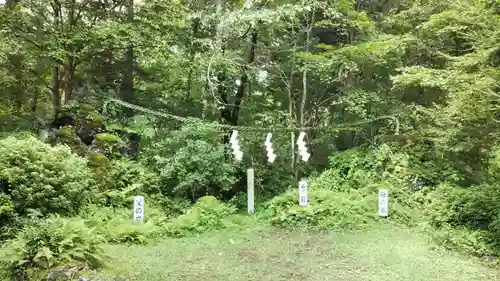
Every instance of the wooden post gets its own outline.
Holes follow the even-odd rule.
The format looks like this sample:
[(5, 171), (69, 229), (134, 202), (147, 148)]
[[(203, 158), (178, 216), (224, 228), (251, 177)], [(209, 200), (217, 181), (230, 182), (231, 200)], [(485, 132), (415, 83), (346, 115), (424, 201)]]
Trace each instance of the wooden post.
[(248, 169), (247, 172), (247, 205), (248, 213), (253, 213), (255, 212), (254, 201), (254, 169)]

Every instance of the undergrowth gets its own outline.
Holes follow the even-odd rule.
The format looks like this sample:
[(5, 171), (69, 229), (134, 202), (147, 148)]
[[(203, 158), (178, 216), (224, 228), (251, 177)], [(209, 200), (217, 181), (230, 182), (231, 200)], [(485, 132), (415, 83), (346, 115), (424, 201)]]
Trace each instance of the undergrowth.
[[(413, 226), (420, 220), (421, 214), (418, 210), (419, 203), (417, 199), (419, 192), (412, 192), (404, 181), (396, 181), (391, 177), (386, 175), (385, 171), (393, 170), (396, 166), (400, 172), (405, 166), (406, 162), (403, 156), (387, 153), (388, 147), (381, 147), (378, 151), (368, 152), (360, 150), (352, 150), (338, 153), (330, 158), (331, 168), (325, 171), (316, 177), (309, 180), (308, 195), (309, 204), (304, 207), (298, 206), (298, 190), (295, 188), (280, 196), (275, 197), (265, 204), (266, 208), (265, 216), (274, 226), (291, 227), (302, 227), (337, 230), (359, 229), (368, 227), (376, 222), (382, 222), (377, 213), (378, 203), (378, 189), (389, 189), (389, 216), (385, 222), (401, 224), (409, 226)], [(383, 160), (385, 164), (380, 166), (375, 160)]]
[(134, 224), (132, 217), (132, 208), (126, 208), (99, 207), (95, 205), (90, 205), (80, 214), (85, 220), (87, 225), (95, 228), (97, 232), (103, 236), (109, 243), (122, 243), (145, 244), (159, 236), (158, 230), (166, 219), (162, 211), (150, 204), (146, 203), (145, 209), (147, 214), (143, 223)]
[[(274, 226), (291, 227), (310, 227), (328, 230), (329, 229), (337, 230), (358, 229), (367, 227), (374, 223), (381, 221), (377, 213), (378, 185), (372, 185), (360, 190), (355, 189), (345, 190), (336, 190), (328, 189), (312, 184), (308, 196), (309, 201), (307, 207), (298, 206), (298, 190), (294, 189), (281, 196), (275, 197), (266, 204), (266, 212), (265, 216)], [(414, 223), (412, 219), (412, 210), (406, 209), (404, 205), (395, 198), (390, 198), (390, 213), (389, 222), (402, 223), (410, 226)]]
[(106, 264), (107, 258), (101, 246), (105, 241), (104, 237), (98, 233), (93, 228), (89, 228), (82, 219), (76, 218), (67, 219), (56, 216), (52, 216), (44, 220), (37, 221), (26, 227), (14, 238), (8, 243), (0, 249), (0, 275), (7, 280), (45, 280), (49, 273), (55, 269), (60, 268), (96, 269), (102, 267)]
[[(261, 204), (256, 202), (259, 207), (256, 216), (241, 215), (237, 209), (244, 209), (245, 194), (240, 194), (229, 202), (222, 202), (212, 196), (201, 197), (193, 206), (184, 199), (172, 199), (162, 193), (156, 177), (144, 166), (128, 161), (114, 160), (99, 177), (101, 182), (92, 195), (83, 192), (90, 182), (83, 180), (90, 172), (84, 159), (70, 153), (66, 147), (52, 148), (33, 139), (25, 141), (32, 144), (31, 148), (9, 144), (14, 154), (5, 149), (1, 151), (4, 166), (16, 160), (12, 156), (23, 156), (19, 165), (3, 172), (3, 181), (9, 185), (19, 183), (19, 187), (12, 194), (0, 193), (0, 218), (6, 222), (0, 237), (10, 238), (0, 250), (0, 273), (9, 278), (27, 278), (38, 280), (57, 267), (99, 268), (105, 265), (105, 258), (100, 247), (103, 243), (143, 245), (165, 237), (186, 237), (214, 231), (229, 231), (254, 227), (254, 223), (269, 224), (275, 227), (341, 231), (365, 229), (383, 224), (411, 227), (421, 225), (440, 246), (480, 256), (498, 253), (500, 229), (500, 191), (496, 185), (486, 184), (466, 188), (460, 187), (455, 183), (443, 183), (438, 185), (418, 186), (408, 179), (416, 178), (409, 156), (403, 153), (394, 153), (387, 145), (373, 151), (351, 150), (335, 154), (330, 160), (332, 167), (309, 179), (308, 206), (298, 206), (298, 188), (294, 188)], [(144, 222), (134, 223), (132, 217), (133, 197), (137, 194), (145, 195), (146, 199)], [(389, 217), (383, 220), (377, 215), (378, 189), (389, 189)], [(57, 199), (47, 201), (47, 205), (30, 203), (32, 187), (40, 197), (44, 192)], [(72, 172), (65, 165), (69, 160), (61, 156), (68, 156), (83, 172), (76, 177), (67, 176)], [(55, 155), (52, 162), (39, 160), (48, 151)], [(50, 215), (60, 210), (63, 215), (79, 216), (67, 219)], [(56, 181), (57, 174), (71, 180), (67, 183)], [(30, 188), (31, 177), (42, 180)], [(34, 170), (27, 178), (23, 176), (26, 170)], [(80, 198), (88, 200), (81, 203)]]
[(236, 214), (237, 210), (235, 207), (229, 204), (221, 202), (212, 196), (204, 196), (198, 200), (195, 205), (184, 213), (165, 225), (164, 231), (166, 236), (179, 237), (195, 234), (199, 234), (204, 232), (229, 228), (236, 226), (240, 220)]

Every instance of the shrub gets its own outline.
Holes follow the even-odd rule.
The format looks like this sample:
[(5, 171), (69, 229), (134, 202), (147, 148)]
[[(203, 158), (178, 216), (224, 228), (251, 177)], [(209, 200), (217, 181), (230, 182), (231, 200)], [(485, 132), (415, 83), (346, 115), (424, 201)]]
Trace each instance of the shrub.
[(429, 202), (426, 206), (426, 216), (433, 229), (433, 238), (444, 247), (460, 250), (471, 254), (482, 255), (488, 254), (494, 252), (499, 252), (500, 246), (500, 218), (500, 200), (500, 189), (495, 185), (490, 185), (486, 184), (465, 188), (460, 187), (447, 183), (443, 183), (427, 196)]
[(227, 162), (226, 155), (227, 147), (221, 144), (220, 133), (220, 129), (215, 126), (207, 126), (207, 124), (192, 121), (188, 123), (179, 130), (169, 133), (168, 137), (145, 149), (144, 154), (150, 156), (150, 166), (160, 175), (160, 184), (161, 192), (168, 196), (196, 199), (205, 194), (220, 194), (225, 191), (231, 190), (232, 186), (236, 181), (235, 175), (236, 171), (235, 167)]
[(407, 180), (410, 174), (407, 154), (392, 152), (388, 145), (384, 144), (372, 150), (364, 148), (359, 148), (338, 152), (329, 157), (330, 168), (319, 175), (314, 181), (319, 183), (326, 188), (337, 190), (359, 189), (375, 182), (388, 182), (403, 187), (407, 184)]
[(77, 218), (71, 219), (67, 219), (54, 216), (45, 220), (36, 222), (26, 228), (4, 247), (0, 249), (0, 273), (13, 279), (18, 278), (24, 280), (41, 280), (47, 277), (48, 273), (57, 268), (77, 268), (82, 269), (86, 268), (93, 269), (103, 267), (107, 258), (99, 244), (106, 241), (92, 229), (86, 227), (83, 220)]
[(151, 202), (155, 202), (159, 206), (163, 212), (164, 216), (171, 218), (179, 216), (183, 214), (193, 206), (190, 200), (182, 198), (171, 198), (159, 193), (149, 195), (149, 197)]
[[(377, 213), (378, 203), (378, 188), (389, 188), (389, 221), (411, 225), (414, 221), (413, 209), (407, 206), (407, 200), (401, 200), (396, 188), (390, 188), (393, 186), (373, 184), (368, 185), (361, 189), (350, 189), (339, 191), (326, 188), (317, 182), (311, 185), (308, 194), (308, 205), (304, 207), (298, 205), (298, 189), (291, 190), (283, 195), (274, 198), (265, 204), (266, 211), (264, 216), (274, 225), (284, 227), (309, 227), (321, 229), (332, 229), (339, 230), (363, 228), (379, 220)], [(390, 191), (396, 191), (394, 194)]]
[(358, 188), (363, 186), (367, 183), (372, 182), (377, 175), (375, 174), (374, 167), (370, 158), (374, 158), (373, 153), (357, 148), (359, 149), (354, 149), (338, 152), (329, 157), (330, 167), (329, 169), (319, 175), (316, 180), (326, 187), (337, 190), (344, 190), (352, 188)]
[(157, 186), (156, 187), (157, 175), (150, 171), (146, 167), (139, 163), (129, 160), (115, 160), (111, 162), (111, 168), (109, 172), (109, 175), (113, 182), (113, 189), (124, 189), (134, 184), (138, 184), (142, 185), (145, 189), (154, 190)]
[(132, 208), (127, 209), (123, 208), (99, 207), (95, 205), (89, 205), (81, 214), (89, 226), (95, 227), (97, 232), (105, 237), (108, 242), (115, 243), (122, 243), (145, 244), (152, 239), (156, 238), (161, 233), (161, 227), (166, 219), (164, 215), (161, 211), (147, 203), (146, 202), (145, 211), (146, 209), (146, 214), (144, 223), (138, 224), (134, 224), (133, 219), (133, 213)]
[(157, 175), (150, 171), (146, 167), (139, 163), (129, 160), (112, 160), (105, 168), (98, 173), (99, 185), (101, 190), (100, 195), (101, 203), (107, 206), (122, 207), (130, 206), (134, 194), (146, 192), (152, 192), (157, 191)]
[(500, 202), (499, 199), (500, 191), (496, 186), (484, 185), (467, 188), (459, 187), (445, 183), (437, 186), (437, 189), (429, 195), (432, 199), (430, 204), (426, 208), (428, 217), (430, 221), (434, 226), (439, 227), (446, 224), (453, 226), (463, 226), (482, 229), (488, 229), (499, 213)]
[(490, 241), (490, 235), (487, 231), (470, 229), (463, 227), (453, 227), (448, 224), (446, 224), (437, 229), (435, 228), (428, 229), (428, 233), (430, 233), (431, 237), (437, 244), (446, 249), (458, 251), (473, 255), (484, 256), (493, 253), (494, 250)]
[(185, 236), (191, 234), (202, 233), (208, 231), (226, 228), (232, 223), (230, 216), (234, 214), (237, 209), (233, 206), (221, 202), (212, 196), (205, 196), (200, 198), (196, 204), (184, 214), (174, 219), (166, 225), (165, 231), (167, 236), (175, 236), (173, 237)]
[(0, 221), (2, 222), (2, 226), (0, 226), (0, 241), (5, 240), (3, 239), (10, 237), (14, 233), (15, 229), (12, 225), (14, 222), (18, 222), (19, 220), (14, 208), (14, 204), (12, 200), (8, 195), (4, 194), (0, 194)]
[[(87, 161), (71, 152), (68, 146), (57, 146), (53, 147), (32, 137), (21, 139), (11, 137), (0, 140), (0, 193), (3, 197), (2, 201), (11, 206), (16, 214), (24, 215), (30, 209), (37, 209), (43, 214), (52, 213), (75, 214), (91, 195), (93, 183), (91, 170), (87, 167)], [(5, 213), (5, 203), (2, 207)]]
[(358, 190), (354, 190), (347, 192), (336, 192), (326, 189), (316, 189), (308, 193), (308, 206), (303, 207), (298, 205), (298, 190), (292, 190), (281, 196), (278, 196), (269, 201), (266, 207), (266, 216), (274, 226), (288, 227), (311, 227), (323, 229), (350, 229), (362, 227), (376, 218), (376, 201), (374, 196), (371, 198), (361, 196)]
[(350, 229), (364, 227), (378, 220), (378, 189), (389, 189), (389, 221), (408, 225), (412, 225), (422, 217), (418, 207), (422, 204), (419, 201), (422, 191), (412, 192), (403, 179), (408, 177), (407, 158), (404, 154), (391, 153), (388, 145), (382, 145), (374, 151), (366, 151), (362, 149), (354, 149), (336, 153), (330, 157), (331, 168), (309, 180), (309, 204), (305, 207), (298, 206), (298, 189), (292, 190), (267, 202), (266, 207), (266, 217), (275, 225), (289, 227), (310, 227), (326, 229)]

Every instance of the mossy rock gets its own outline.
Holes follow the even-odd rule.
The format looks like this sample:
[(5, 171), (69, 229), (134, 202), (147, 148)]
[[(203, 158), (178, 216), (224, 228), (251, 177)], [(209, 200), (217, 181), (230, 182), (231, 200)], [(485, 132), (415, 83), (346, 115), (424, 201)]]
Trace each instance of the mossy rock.
[(88, 104), (83, 103), (85, 104), (80, 104), (79, 109), (79, 110), (83, 111), (90, 112), (94, 111), (94, 107), (92, 105)]
[(81, 140), (77, 135), (74, 127), (70, 125), (60, 127), (58, 139), (57, 137), (58, 142), (63, 143), (69, 146), (75, 151), (79, 154), (81, 155), (85, 153), (85, 149), (83, 144)]
[(104, 117), (103, 117), (98, 113), (93, 113), (95, 114), (91, 114), (90, 119), (91, 117), (91, 121), (93, 121), (93, 123), (100, 125), (104, 125)]
[(63, 126), (59, 131), (60, 137), (66, 139), (72, 139), (76, 138), (76, 134), (75, 129), (73, 126), (69, 125), (67, 126)]
[(104, 119), (100, 113), (96, 111), (92, 105), (86, 104), (81, 104), (76, 111), (76, 115), (77, 119), (81, 122), (83, 121), (87, 123), (92, 123), (96, 125), (100, 126), (104, 125)]
[(107, 133), (100, 133), (95, 136), (95, 140), (93, 146), (103, 151), (107, 156), (111, 156), (115, 154), (119, 154), (119, 150), (123, 147), (124, 147), (126, 143), (118, 136), (113, 134)]
[(216, 197), (212, 196), (204, 196), (200, 198), (199, 198), (196, 204), (194, 204), (199, 206), (202, 205), (216, 205), (220, 203), (218, 199)]
[(110, 163), (109, 159), (104, 155), (96, 152), (92, 152), (88, 157), (88, 162), (89, 166), (97, 168), (107, 167)]
[(4, 194), (0, 194), (0, 217), (4, 216), (5, 217), (14, 215), (15, 210), (14, 208), (14, 204), (12, 200), (9, 196)]
[(198, 200), (193, 207), (193, 209), (198, 210), (205, 210), (210, 209), (210, 210), (222, 207), (223, 203), (213, 196), (204, 196), (198, 199)]
[(62, 106), (58, 115), (58, 117), (64, 116), (66, 115), (70, 115), (75, 112), (78, 108), (79, 107), (76, 102), (71, 102)]
[(105, 143), (117, 144), (122, 142), (122, 139), (118, 136), (113, 134), (107, 133), (98, 133), (100, 134), (96, 134), (96, 141), (100, 142)]
[(95, 110), (93, 106), (88, 104), (83, 104), (79, 105), (75, 104), (68, 104), (63, 107), (57, 115), (58, 118), (75, 114), (76, 120), (78, 123), (83, 124), (87, 127), (91, 128), (95, 128), (104, 126), (105, 121), (103, 117), (99, 112)]

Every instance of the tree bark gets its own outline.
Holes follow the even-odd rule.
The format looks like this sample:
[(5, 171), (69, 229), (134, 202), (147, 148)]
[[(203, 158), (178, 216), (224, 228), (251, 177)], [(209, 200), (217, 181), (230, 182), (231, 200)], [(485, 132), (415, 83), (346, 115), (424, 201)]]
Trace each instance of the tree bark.
[[(15, 105), (17, 110), (21, 110), (23, 104), (23, 100), (26, 94), (22, 86), (23, 74), (23, 63), (24, 59), (22, 55), (17, 53), (7, 54), (7, 57), (13, 67), (9, 70), (13, 73), (16, 80), (16, 83), (10, 87), (9, 91), (13, 96)], [(8, 9), (13, 10), (18, 3), (19, 5), (20, 0), (7, 0), (5, 3)]]
[(51, 87), (51, 91), (53, 96), (53, 106), (55, 118), (61, 111), (61, 103), (60, 82), (59, 67), (57, 66), (58, 67), (54, 67), (52, 75)]
[(257, 42), (258, 35), (256, 30), (257, 29), (253, 28), (250, 39), (248, 45), (249, 48), (247, 57), (246, 62), (241, 68), (240, 84), (238, 87), (237, 92), (230, 110), (230, 120), (227, 120), (230, 125), (236, 126), (238, 125), (240, 109), (241, 104), (243, 100), (245, 92), (245, 88), (248, 83), (248, 75), (247, 73), (249, 69), (249, 65), (255, 61), (255, 54)]
[(197, 37), (198, 32), (201, 21), (199, 18), (196, 18), (192, 20), (192, 32), (190, 44), (189, 63), (189, 68), (187, 81), (186, 88), (186, 99), (188, 99), (191, 97), (192, 83), (193, 69), (193, 65), (196, 53), (197, 52), (196, 47), (195, 40)]
[[(134, 53), (132, 40), (133, 39), (129, 38), (128, 46), (126, 47), (124, 55), (125, 63), (125, 71), (123, 77), (122, 85), (120, 93), (120, 98), (126, 102), (135, 103), (134, 80)], [(134, 9), (133, 0), (127, 0), (126, 6), (127, 12), (127, 21), (131, 24), (134, 20)], [(129, 117), (133, 116), (133, 111), (130, 109), (125, 109), (125, 114)]]
[(67, 61), (63, 68), (64, 74), (64, 103), (66, 103), (72, 99), (72, 97), (74, 86), (74, 79), (75, 67), (74, 60), (73, 56), (69, 56)]

